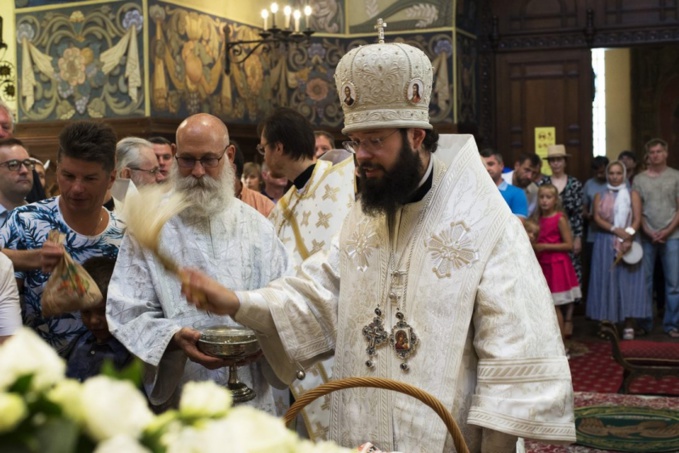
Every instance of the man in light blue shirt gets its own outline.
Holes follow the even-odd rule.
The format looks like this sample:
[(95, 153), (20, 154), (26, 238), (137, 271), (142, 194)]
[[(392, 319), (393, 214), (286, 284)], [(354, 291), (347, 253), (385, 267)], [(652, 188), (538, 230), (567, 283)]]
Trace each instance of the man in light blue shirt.
[(523, 190), (509, 184), (502, 178), (503, 160), (502, 155), (498, 152), (491, 149), (483, 149), (480, 153), (487, 170), (493, 181), (499, 189), (501, 194), (509, 206), (512, 213), (516, 215), (521, 219), (525, 219), (528, 215), (528, 204), (526, 196)]

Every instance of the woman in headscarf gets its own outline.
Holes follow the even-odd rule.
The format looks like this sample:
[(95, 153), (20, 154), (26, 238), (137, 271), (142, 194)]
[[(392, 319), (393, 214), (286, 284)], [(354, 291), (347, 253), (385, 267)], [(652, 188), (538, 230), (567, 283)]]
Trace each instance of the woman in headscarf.
[(633, 319), (651, 317), (644, 278), (643, 259), (631, 264), (621, 258), (632, 248), (641, 224), (641, 200), (637, 192), (628, 190), (625, 165), (618, 161), (613, 161), (606, 167), (607, 190), (596, 194), (593, 203), (593, 219), (601, 229), (595, 232), (586, 312), (588, 317), (601, 321), (624, 322), (623, 339), (634, 339)]

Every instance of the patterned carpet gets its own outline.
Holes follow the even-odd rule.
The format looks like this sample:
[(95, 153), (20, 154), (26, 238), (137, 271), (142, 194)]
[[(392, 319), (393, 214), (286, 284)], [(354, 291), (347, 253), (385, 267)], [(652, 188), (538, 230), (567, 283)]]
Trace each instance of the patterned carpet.
[[(640, 377), (631, 386), (631, 392), (645, 395), (622, 395), (617, 393), (622, 381), (623, 369), (612, 359), (610, 343), (599, 340), (584, 339), (576, 341), (571, 341), (569, 345), (571, 354), (570, 365), (575, 395), (575, 407), (579, 408), (595, 406), (621, 406), (644, 407), (679, 411), (679, 397), (651, 396), (660, 394), (671, 395), (679, 395), (679, 377), (669, 377), (659, 380), (649, 376)], [(559, 446), (542, 444), (538, 442), (526, 441), (526, 453), (608, 453), (613, 450), (603, 450), (579, 445)]]
[[(608, 394), (575, 392), (575, 406), (580, 407), (603, 406), (620, 406), (643, 407), (679, 411), (679, 398), (630, 395)], [(531, 441), (526, 441), (526, 453), (608, 453), (612, 450), (604, 450), (578, 445), (561, 446), (541, 444), (542, 443)]]
[[(570, 365), (573, 382), (574, 392), (617, 393), (622, 381), (622, 374), (623, 370), (614, 360), (611, 355), (611, 344), (603, 341), (572, 341), (570, 345), (571, 355)], [(634, 381), (631, 387), (631, 394), (650, 394), (679, 395), (679, 377), (667, 377), (657, 380), (649, 376), (643, 376)]]

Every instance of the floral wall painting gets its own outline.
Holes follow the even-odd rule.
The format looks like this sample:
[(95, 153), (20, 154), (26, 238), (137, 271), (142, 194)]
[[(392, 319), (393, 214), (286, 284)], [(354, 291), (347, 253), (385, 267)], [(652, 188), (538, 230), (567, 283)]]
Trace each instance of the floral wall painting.
[(144, 114), (144, 96), (142, 66), (142, 33), (143, 23), (141, 3), (118, 3), (115, 9), (108, 5), (93, 5), (46, 12), (38, 14), (16, 14), (16, 36), (18, 45), (19, 87), (18, 95), (20, 120), (84, 119), (89, 118), (140, 116)]
[[(380, 16), (388, 24), (387, 31), (408, 31), (447, 27), (451, 27), (453, 18), (453, 3), (449, 0), (397, 0), (389, 2), (388, 6), (383, 7), (384, 3), (377, 0), (365, 0), (356, 3), (356, 12), (352, 17), (349, 29), (350, 33), (370, 33), (374, 31), (375, 22)], [(351, 6), (355, 0), (348, 0)]]
[[(224, 108), (231, 100), (228, 83), (219, 84), (224, 76), (223, 62), (224, 21), (193, 11), (157, 4), (149, 7), (150, 25), (151, 30), (150, 51), (153, 64), (151, 82), (151, 101), (154, 111), (175, 116), (182, 110), (190, 114), (202, 111), (219, 115), (230, 109)], [(220, 93), (216, 90), (219, 86), (223, 87)]]

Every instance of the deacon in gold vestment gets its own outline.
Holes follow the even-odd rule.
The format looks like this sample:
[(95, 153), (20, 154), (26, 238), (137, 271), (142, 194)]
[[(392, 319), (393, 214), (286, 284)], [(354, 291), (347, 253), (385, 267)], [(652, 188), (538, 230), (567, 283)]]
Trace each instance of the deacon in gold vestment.
[[(260, 148), (264, 153), (264, 159), (274, 176), (285, 176), (293, 185), (278, 202), (270, 217), (278, 237), (290, 253), (296, 268), (308, 257), (322, 250), (328, 250), (333, 236), (338, 232), (355, 199), (355, 181), (353, 155), (345, 153), (345, 159), (335, 164), (327, 160), (317, 160), (315, 156), (315, 137), (312, 125), (299, 113), (289, 108), (280, 108), (266, 118), (260, 126)], [(309, 437), (313, 439), (326, 439), (329, 428), (329, 397), (325, 396), (309, 404), (302, 413)], [(292, 381), (290, 388), (295, 398), (327, 381), (331, 376), (334, 359), (331, 357), (306, 370), (303, 378)]]
[[(435, 395), (456, 418), (471, 452), (513, 452), (522, 447), (517, 437), (564, 443), (575, 441), (571, 378), (548, 288), (519, 220), (513, 217), (481, 163), (475, 143), (470, 136), (438, 136), (429, 123), (428, 110), (432, 88), (432, 66), (422, 51), (407, 45), (381, 43), (352, 49), (339, 63), (335, 76), (339, 93), (347, 86), (357, 99), (351, 106), (344, 104), (345, 129), (357, 158), (360, 180), (360, 202), (352, 208), (329, 252), (320, 252), (304, 262), (296, 277), (284, 277), (257, 291), (233, 292), (195, 271), (183, 290), (190, 302), (216, 313), (229, 315), (257, 331), (265, 354), (281, 381), (292, 382), (297, 371), (335, 352), (334, 378), (370, 376), (401, 380)], [(433, 453), (454, 451), (452, 439), (441, 421), (421, 402), (398, 393), (361, 387), (331, 394), (330, 438), (350, 448), (369, 440), (384, 450)], [(416, 83), (422, 97), (415, 102), (408, 94)], [(198, 290), (207, 295), (206, 303), (194, 295)]]

